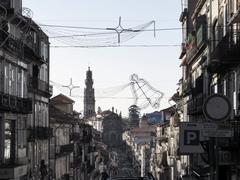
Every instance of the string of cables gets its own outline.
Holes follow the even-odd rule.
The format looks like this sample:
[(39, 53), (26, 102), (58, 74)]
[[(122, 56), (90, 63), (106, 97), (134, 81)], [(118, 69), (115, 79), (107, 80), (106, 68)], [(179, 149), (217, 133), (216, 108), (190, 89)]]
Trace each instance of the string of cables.
[[(92, 27), (70, 26), (58, 25), (40, 24), (41, 28), (48, 34), (51, 40), (52, 48), (69, 48), (73, 47), (86, 48), (109, 47), (176, 47), (181, 46), (179, 42), (175, 44), (139, 44), (135, 45), (127, 44), (122, 44), (128, 41), (143, 32), (154, 32), (154, 37), (156, 32), (169, 31), (173, 31), (173, 32), (185, 30), (189, 32), (195, 32), (194, 28), (190, 29), (190, 28), (185, 29), (182, 27), (158, 28), (152, 28), (148, 29), (148, 27), (152, 25), (153, 21), (150, 22), (126, 29), (122, 29), (117, 33), (115, 28), (108, 28)], [(221, 26), (217, 27), (218, 29), (225, 28), (222, 24)], [(119, 43), (118, 35), (120, 34), (121, 43)], [(213, 41), (219, 41), (221, 40), (215, 39), (210, 40)], [(204, 26), (206, 29), (211, 27), (207, 26)]]
[(51, 43), (57, 46), (82, 46), (86, 47), (93, 46), (91, 47), (111, 46), (115, 46), (119, 45), (119, 40), (120, 38), (122, 43), (128, 41), (133, 38), (135, 37), (152, 24), (152, 22), (147, 23), (143, 24), (133, 27), (134, 28), (124, 29), (122, 28), (118, 30), (117, 28), (104, 28), (82, 27), (67, 26), (45, 25), (40, 25), (44, 31), (48, 34), (52, 42)]
[[(78, 47), (87, 48), (92, 47), (90, 48), (99, 47), (154, 47), (179, 46), (179, 43), (174, 45), (166, 45), (162, 44), (162, 45), (157, 44), (149, 45), (145, 44), (131, 45), (123, 45), (122, 43), (126, 42), (143, 32), (153, 32), (156, 37), (156, 31), (162, 31), (181, 30), (181, 28), (167, 28), (155, 29), (155, 21), (152, 21), (126, 29), (122, 27), (121, 22), (121, 17), (119, 17), (119, 23), (117, 27), (113, 28), (88, 27), (78, 26), (50, 25), (52, 24), (40, 24), (41, 28), (48, 34), (51, 41), (52, 47), (56, 48), (59, 47)], [(149, 29), (148, 28), (153, 25), (153, 28)]]
[[(154, 108), (158, 108), (163, 97), (164, 93), (156, 89), (152, 86), (145, 80), (143, 78), (139, 78), (137, 74), (132, 74), (130, 77), (130, 83), (108, 88), (106, 89), (98, 89), (96, 92), (97, 95), (96, 98), (121, 99), (132, 99), (134, 104), (136, 104), (139, 108), (143, 109), (149, 106), (151, 106)], [(132, 96), (127, 97), (123, 97), (115, 96), (116, 95), (128, 88), (129, 87), (130, 88)], [(63, 88), (67, 86), (65, 86), (55, 82), (51, 81), (51, 84), (59, 90), (62, 91), (67, 90)], [(83, 98), (83, 96), (75, 95), (70, 93), (70, 96), (74, 98)]]

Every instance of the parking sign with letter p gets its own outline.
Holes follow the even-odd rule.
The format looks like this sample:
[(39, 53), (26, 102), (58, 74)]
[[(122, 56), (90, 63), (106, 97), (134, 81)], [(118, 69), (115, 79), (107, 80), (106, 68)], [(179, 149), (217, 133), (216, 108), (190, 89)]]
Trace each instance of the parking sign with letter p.
[(185, 130), (184, 133), (184, 145), (199, 145), (199, 138), (200, 138), (199, 134), (200, 134), (198, 130)]
[(204, 151), (200, 143), (200, 138), (201, 124), (198, 123), (182, 122), (180, 124), (180, 135), (179, 139), (180, 145), (180, 153), (183, 154), (184, 154), (203, 153)]

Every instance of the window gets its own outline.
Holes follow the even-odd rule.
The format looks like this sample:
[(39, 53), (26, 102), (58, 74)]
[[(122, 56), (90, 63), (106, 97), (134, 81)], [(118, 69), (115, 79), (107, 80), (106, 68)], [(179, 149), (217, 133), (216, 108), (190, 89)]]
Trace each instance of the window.
[(48, 45), (43, 42), (41, 42), (41, 56), (44, 61), (47, 61), (48, 59)]
[(43, 59), (44, 55), (44, 44), (45, 43), (41, 42), (41, 56)]
[(27, 86), (26, 81), (26, 71), (22, 69), (18, 69), (17, 72), (18, 70), (17, 75), (17, 84), (16, 82), (17, 88), (16, 87), (17, 91), (17, 96), (22, 98), (26, 97), (26, 92), (27, 88), (26, 84)]
[(5, 120), (5, 128), (4, 133), (5, 137), (4, 144), (4, 162), (8, 164), (9, 163), (10, 163), (14, 160), (15, 156), (15, 146), (14, 148), (15, 140), (15, 121), (11, 120)]
[(225, 36), (226, 35), (228, 26), (227, 27), (228, 21), (228, 9), (227, 4), (225, 7), (224, 5), (223, 19), (223, 28), (224, 26), (223, 31), (223, 36)]
[[(18, 148), (20, 149), (28, 147), (27, 146), (27, 118), (23, 117), (24, 118), (19, 118), (17, 122), (17, 135), (18, 133), (17, 140)], [(25, 154), (24, 156), (26, 156)]]
[(33, 32), (33, 41), (35, 45), (37, 42), (37, 33), (35, 32)]
[(4, 92), (8, 94), (9, 92), (9, 64), (7, 63), (5, 63), (4, 70)]
[(24, 69), (22, 72), (22, 83), (23, 91), (22, 89), (23, 93), (23, 97), (27, 97), (27, 73)]
[(2, 86), (3, 84), (4, 73), (2, 67), (3, 67), (2, 63), (3, 65), (3, 62), (0, 58), (0, 81), (1, 87), (0, 88), (0, 92), (4, 91), (3, 90), (2, 88), (4, 87)]
[(16, 96), (17, 96), (17, 70), (16, 66), (10, 64), (10, 77), (9, 75), (10, 79), (9, 82), (10, 94)]
[(23, 92), (22, 79), (23, 81), (22, 77), (23, 79), (22, 74), (22, 70), (20, 69), (18, 70), (17, 81), (17, 88), (18, 86), (17, 90), (18, 89), (17, 93), (18, 97), (23, 97)]
[(44, 44), (44, 58), (46, 62), (48, 59), (48, 45), (46, 44)]
[(44, 81), (44, 66), (41, 66), (40, 69), (40, 80)]
[(6, 62), (5, 61), (4, 72), (2, 72), (2, 80), (4, 80), (4, 89), (3, 87), (4, 93), (9, 94), (15, 96), (22, 97), (26, 97), (27, 91), (27, 85), (26, 79), (27, 74), (26, 71), (10, 63)]

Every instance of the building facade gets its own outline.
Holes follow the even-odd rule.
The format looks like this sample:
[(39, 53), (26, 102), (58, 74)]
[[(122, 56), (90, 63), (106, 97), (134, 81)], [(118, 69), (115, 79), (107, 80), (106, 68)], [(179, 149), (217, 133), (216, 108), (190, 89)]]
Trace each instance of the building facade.
[[(69, 179), (70, 177), (74, 178), (73, 170), (70, 164), (73, 162), (74, 150), (74, 142), (72, 142), (72, 136), (75, 132), (76, 137), (77, 133), (74, 128), (77, 124), (78, 120), (74, 118), (73, 111), (73, 107), (74, 101), (66, 96), (61, 94), (60, 94), (50, 99), (50, 125), (53, 130), (53, 136), (50, 142), (50, 165), (52, 176), (55, 180), (62, 179)], [(79, 136), (79, 131), (78, 134)]]
[(148, 172), (150, 172), (150, 161), (151, 149), (154, 144), (155, 140), (155, 126), (153, 125), (149, 125), (147, 121), (147, 117), (144, 115), (141, 119), (139, 124), (138, 126), (134, 128), (124, 132), (123, 136), (123, 140), (125, 141), (127, 146), (131, 148), (126, 151), (131, 155), (131, 161), (134, 168), (134, 172), (131, 172), (135, 175), (143, 177), (147, 175)]
[(49, 138), (51, 135), (51, 130), (49, 127), (48, 108), (49, 98), (52, 93), (49, 83), (49, 44), (48, 37), (30, 17), (22, 15), (22, 0), (1, 0), (0, 4), (0, 77), (0, 126), (1, 130), (0, 141), (0, 179), (24, 179), (31, 178), (35, 179), (47, 177), (43, 171), (47, 172), (49, 145)]
[(122, 146), (123, 145), (122, 136), (123, 131), (122, 124), (122, 120), (120, 116), (114, 112), (114, 108), (113, 107), (112, 111), (103, 111), (102, 114), (103, 117), (102, 122), (102, 139), (103, 143), (107, 145), (110, 149), (113, 148), (118, 148)]
[[(184, 107), (184, 121), (188, 121), (194, 123), (205, 123), (210, 122), (218, 126), (223, 124), (228, 127), (228, 131), (232, 131), (232, 135), (227, 137), (222, 137), (222, 135), (209, 135), (204, 138), (211, 138), (200, 143), (204, 151), (201, 153), (189, 152), (190, 161), (189, 168), (189, 173), (193, 179), (225, 179), (229, 180), (235, 179), (239, 179), (239, 165), (238, 161), (239, 155), (239, 149), (236, 145), (239, 141), (239, 124), (238, 120), (239, 114), (239, 77), (240, 41), (239, 30), (240, 16), (239, 12), (240, 0), (232, 0), (228, 1), (220, 0), (199, 0), (197, 1), (189, 0), (184, 2), (184, 8), (180, 19), (183, 26), (183, 43), (181, 56), (183, 73), (182, 84)], [(225, 118), (220, 120), (217, 116), (211, 117), (206, 114), (207, 110), (201, 107), (214, 95), (223, 98), (228, 102), (230, 111)], [(221, 103), (215, 105), (221, 106)], [(218, 113), (222, 112), (220, 109)]]

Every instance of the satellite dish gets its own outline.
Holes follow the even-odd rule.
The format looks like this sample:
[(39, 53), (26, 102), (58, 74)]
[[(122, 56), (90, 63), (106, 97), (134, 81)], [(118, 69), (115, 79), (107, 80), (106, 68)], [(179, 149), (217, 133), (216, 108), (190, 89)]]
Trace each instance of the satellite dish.
[(23, 7), (22, 10), (22, 15), (27, 17), (31, 19), (33, 16), (33, 11), (30, 9), (26, 7)]

